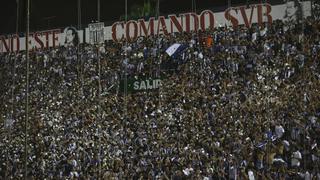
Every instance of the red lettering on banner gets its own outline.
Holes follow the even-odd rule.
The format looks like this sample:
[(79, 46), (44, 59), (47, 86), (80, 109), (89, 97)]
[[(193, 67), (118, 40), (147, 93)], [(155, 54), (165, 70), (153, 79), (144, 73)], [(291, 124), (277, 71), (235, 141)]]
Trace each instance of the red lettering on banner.
[(209, 29), (213, 29), (214, 27), (214, 16), (213, 12), (209, 10), (206, 10), (202, 12), (200, 16), (200, 24), (202, 31), (205, 31), (206, 29), (205, 19), (205, 15), (208, 14), (209, 16)]
[[(163, 34), (167, 35), (170, 33), (168, 33), (165, 21), (165, 17), (163, 16), (159, 16), (158, 23), (157, 33), (159, 36), (160, 32), (160, 29), (163, 33)], [(160, 28), (161, 26), (161, 30)]]
[[(145, 36), (154, 35), (154, 22), (155, 18), (153, 17), (152, 16), (149, 20), (148, 25), (148, 29), (146, 26), (144, 19), (140, 19), (138, 20), (139, 24), (139, 32), (140, 32), (139, 36)], [(143, 31), (144, 35), (142, 33)]]
[[(138, 26), (136, 21), (130, 20), (132, 21), (128, 21), (126, 24), (126, 39), (130, 41), (133, 41), (137, 39), (138, 33)], [(131, 24), (135, 25), (133, 27), (133, 28), (134, 34), (133, 32), (133, 37), (130, 37), (131, 28), (130, 27)]]
[(117, 26), (120, 25), (121, 25), (122, 29), (122, 35), (120, 40), (124, 38), (124, 33), (123, 35), (124, 27), (124, 22), (117, 22), (113, 24), (112, 27), (112, 36), (113, 40), (117, 42), (118, 41), (119, 41), (117, 37)]
[[(234, 29), (236, 29), (238, 27), (239, 23), (238, 19), (235, 17), (230, 13), (233, 8), (229, 8), (225, 11), (224, 15), (227, 20), (231, 21), (231, 23)], [(234, 9), (236, 13), (238, 13), (237, 10), (238, 9)]]
[(42, 33), (38, 32), (34, 33), (34, 39), (37, 44), (34, 46), (38, 47), (36, 46), (39, 45), (41, 50), (42, 49), (44, 48), (44, 44), (40, 38), (39, 36), (42, 36)]
[[(271, 24), (273, 19), (271, 15), (270, 15), (272, 8), (270, 4), (262, 4), (264, 5), (259, 4), (258, 7), (258, 22), (259, 26), (262, 26), (263, 24), (263, 16), (267, 16), (267, 21), (270, 25)], [(263, 11), (263, 7), (265, 7), (266, 11), (264, 13)]]
[[(243, 23), (246, 27), (250, 28), (253, 22), (257, 22), (261, 26), (266, 22), (271, 24), (273, 19), (274, 18), (281, 18), (277, 12), (272, 18), (272, 6), (266, 3), (264, 4), (256, 4), (248, 6), (233, 7), (226, 9), (223, 13), (224, 18), (220, 16), (222, 12), (216, 14), (209, 10), (204, 10), (199, 15), (194, 12), (183, 13), (178, 16), (174, 14), (168, 15), (167, 19), (163, 16), (159, 16), (157, 26), (155, 23), (155, 17), (151, 17), (147, 22), (143, 19), (136, 20), (131, 20), (127, 22), (115, 22), (111, 27), (111, 37), (115, 41), (121, 41), (125, 39), (129, 41), (134, 41), (140, 36), (148, 36), (158, 34), (162, 34), (169, 35), (169, 33), (179, 32), (180, 33), (185, 32), (189, 33), (193, 31), (197, 32), (200, 28), (204, 32), (207, 28), (212, 29), (216, 26), (215, 21), (217, 19), (223, 24), (229, 21), (234, 28), (238, 28), (239, 23)], [(28, 43), (33, 45), (30, 48), (40, 48), (42, 49), (52, 47), (58, 47), (61, 29), (55, 29), (46, 31), (31, 33), (29, 37), (20, 37), (17, 35), (12, 35), (7, 38), (4, 36), (0, 36), (0, 52), (10, 52), (19, 51), (20, 49), (24, 50), (24, 45), (21, 46), (21, 40), (25, 39), (29, 39)], [(107, 40), (111, 39), (107, 35)], [(110, 26), (106, 28), (109, 30)]]
[[(20, 51), (20, 39), (19, 35), (15, 34), (13, 34), (11, 38), (11, 52), (18, 51), (16, 52)], [(16, 45), (14, 49), (14, 46), (14, 40), (16, 40)]]
[(9, 38), (10, 44), (10, 52), (14, 52), (14, 45), (13, 41), (14, 39), (14, 35), (11, 35), (10, 40)]
[(173, 28), (173, 23), (174, 25), (178, 31), (178, 32), (182, 33), (183, 32), (182, 19), (180, 23), (175, 15), (168, 15), (169, 19), (170, 19), (171, 29), (171, 33), (175, 32), (174, 31)]
[(0, 36), (0, 39), (2, 43), (2, 45), (4, 45), (6, 52), (10, 52), (10, 47), (9, 49), (10, 45), (10, 39), (8, 43), (7, 40), (5, 36)]
[(57, 34), (61, 33), (61, 30), (53, 30), (52, 33), (52, 39), (53, 43), (52, 41), (54, 49), (56, 46), (56, 42), (58, 41), (58, 37), (56, 37), (56, 33)]
[(191, 17), (193, 17), (194, 27), (193, 27), (194, 29), (193, 30), (197, 32), (199, 28), (199, 22), (198, 15), (195, 13), (184, 13), (186, 14), (181, 14), (181, 16), (184, 16), (186, 20), (186, 32), (190, 33), (191, 31)]
[(260, 27), (261, 26), (263, 25), (263, 18), (262, 5), (258, 5), (258, 14), (257, 12), (258, 18), (257, 20)]
[(251, 7), (251, 12), (249, 21), (246, 13), (246, 6), (243, 6), (239, 7), (240, 11), (246, 27), (249, 28), (251, 27), (252, 21), (253, 13), (255, 7), (254, 5), (249, 7)]
[(41, 34), (43, 35), (44, 33), (45, 37), (46, 44), (45, 48), (49, 48), (49, 35), (52, 33), (50, 31), (46, 31)]
[(184, 17), (185, 19), (185, 30), (186, 32), (190, 32), (190, 14), (188, 13), (184, 13), (186, 14), (182, 14), (178, 15), (181, 17), (181, 22), (183, 22)]
[(271, 24), (272, 24), (273, 20), (273, 19), (270, 13), (271, 13), (272, 9), (272, 6), (269, 4), (265, 4), (266, 9), (267, 9), (265, 13), (264, 14), (266, 17), (267, 15), (268, 23)]
[(195, 13), (190, 13), (191, 17), (193, 17), (194, 21), (194, 30), (196, 33), (199, 29), (199, 22), (198, 15)]

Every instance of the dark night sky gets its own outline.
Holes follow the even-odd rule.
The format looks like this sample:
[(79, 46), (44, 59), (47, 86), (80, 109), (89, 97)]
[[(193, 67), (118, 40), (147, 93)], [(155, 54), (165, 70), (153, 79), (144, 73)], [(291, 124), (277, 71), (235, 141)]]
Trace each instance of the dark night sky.
[[(30, 27), (31, 31), (66, 27), (71, 25), (76, 26), (77, 24), (77, 0), (31, 0), (31, 6)], [(0, 13), (0, 19), (1, 23), (0, 28), (0, 34), (10, 34), (16, 31), (16, 23), (17, 5), (16, 0), (1, 0)], [(101, 20), (105, 22), (107, 25), (120, 19), (118, 18), (125, 13), (125, 0), (101, 0)], [(192, 0), (160, 0), (160, 11), (161, 15), (171, 14), (169, 13), (188, 12), (192, 10)], [(81, 0), (82, 6), (82, 27), (84, 27), (93, 20), (97, 20), (97, 0)], [(227, 0), (196, 0), (197, 9), (203, 9), (211, 7), (218, 7), (227, 6)], [(26, 13), (25, 9), (26, 5), (26, 0), (20, 0), (19, 32), (23, 32), (25, 28)], [(260, 0), (231, 0), (233, 5), (249, 2), (249, 3), (260, 2)], [(134, 4), (138, 3), (142, 4), (145, 0), (128, 0), (128, 10)]]

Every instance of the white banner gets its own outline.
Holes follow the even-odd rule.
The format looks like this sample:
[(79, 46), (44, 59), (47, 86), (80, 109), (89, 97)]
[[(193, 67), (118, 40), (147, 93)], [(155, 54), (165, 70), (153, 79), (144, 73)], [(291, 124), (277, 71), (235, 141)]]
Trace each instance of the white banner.
[[(143, 19), (135, 20), (131, 20), (127, 22), (116, 22), (111, 26), (104, 27), (103, 32), (104, 40), (111, 40), (115, 41), (126, 40), (133, 41), (142, 36), (147, 36), (161, 34), (168, 34), (176, 32), (188, 32), (200, 30), (205, 30), (209, 28), (213, 28), (226, 25), (236, 27), (243, 24), (249, 28), (254, 23), (262, 25), (266, 22), (272, 23), (275, 20), (294, 21), (298, 19), (302, 16), (305, 17), (311, 16), (311, 1), (305, 1), (297, 4), (298, 1), (288, 1), (287, 3), (273, 6), (267, 3), (255, 4), (248, 6), (231, 7), (222, 12), (213, 13), (211, 10), (205, 10), (198, 14), (192, 12), (175, 15), (169, 15), (166, 19), (164, 16), (160, 16), (157, 20), (152, 16), (147, 22)], [(71, 27), (67, 27), (63, 32), (59, 29), (31, 33), (29, 37), (29, 44), (30, 49), (40, 49), (61, 46), (69, 46), (84, 42), (90, 43), (90, 32), (89, 28), (86, 28), (84, 33), (83, 29), (78, 31)], [(25, 37), (19, 37), (16, 35), (11, 35), (9, 36), (0, 36), (0, 52), (13, 52), (23, 50), (25, 50)], [(83, 39), (84, 35), (85, 32), (85, 40)]]
[[(284, 4), (276, 5), (272, 6), (266, 3), (259, 4), (255, 4), (248, 6), (231, 7), (222, 12), (213, 13), (211, 10), (203, 10), (200, 14), (188, 13), (179, 14), (179, 16), (173, 15), (169, 15), (167, 19), (161, 15), (157, 21), (153, 16), (147, 21), (142, 19), (135, 21), (136, 20), (131, 20), (126, 23), (124, 22), (115, 22), (112, 26), (104, 27), (104, 39), (118, 41), (127, 39), (128, 40), (134, 40), (140, 36), (145, 36), (161, 34), (169, 34), (175, 32), (188, 32), (196, 30), (204, 30), (208, 28), (213, 28), (221, 26), (232, 26), (245, 25), (249, 28), (253, 23), (257, 23), (261, 25), (266, 22), (272, 23), (275, 20), (297, 20), (299, 15), (306, 17), (311, 16), (311, 1), (306, 1), (296, 4), (295, 1), (290, 1)], [(87, 34), (89, 33), (87, 27), (86, 31), (87, 43), (89, 39)]]
[[(30, 33), (29, 38), (29, 50), (43, 49), (52, 47), (63, 46), (75, 46), (79, 44), (79, 43), (83, 43), (83, 30), (79, 31), (72, 27), (67, 27), (62, 31), (59, 29), (44, 31)], [(18, 37), (18, 35), (13, 34), (15, 35), (11, 35), (8, 37), (4, 36), (0, 36), (0, 53), (7, 52), (14, 52), (19, 51), (26, 50), (26, 37)]]

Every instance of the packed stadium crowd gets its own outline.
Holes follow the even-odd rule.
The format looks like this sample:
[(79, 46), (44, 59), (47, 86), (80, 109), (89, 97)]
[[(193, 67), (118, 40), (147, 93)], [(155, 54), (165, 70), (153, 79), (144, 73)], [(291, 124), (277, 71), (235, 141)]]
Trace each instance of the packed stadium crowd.
[[(0, 124), (1, 128), (0, 151), (0, 179), (19, 179), (24, 177), (25, 149), (24, 139), (26, 111), (28, 111), (27, 172), (30, 179), (117, 179), (310, 179), (320, 179), (320, 118), (320, 20), (310, 17), (299, 23), (276, 21), (263, 27), (258, 26), (233, 28), (229, 26), (218, 27), (204, 32), (198, 32), (142, 37), (133, 42), (107, 42), (97, 45), (84, 44), (40, 50), (33, 49), (30, 54), (30, 76), (26, 79), (26, 53), (8, 53), (0, 54), (0, 103)], [(139, 79), (144, 77), (161, 78), (161, 85), (159, 89), (135, 92), (131, 92), (119, 85), (131, 78)], [(170, 57), (164, 51), (174, 43), (178, 43), (188, 46), (178, 57)], [(26, 109), (26, 93), (29, 93), (29, 103)], [(29, 80), (29, 92), (25, 87)]]

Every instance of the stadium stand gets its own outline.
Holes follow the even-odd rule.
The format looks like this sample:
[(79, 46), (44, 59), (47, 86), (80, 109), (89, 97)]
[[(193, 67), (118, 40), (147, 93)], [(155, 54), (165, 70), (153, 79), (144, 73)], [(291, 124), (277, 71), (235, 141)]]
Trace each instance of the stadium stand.
[[(106, 42), (100, 45), (81, 44), (77, 47), (71, 46), (32, 51), (30, 71), (30, 117), (32, 121), (28, 139), (30, 139), (28, 165), (30, 179), (96, 179), (100, 176), (104, 179), (285, 179), (320, 179), (319, 167), (320, 163), (319, 135), (320, 131), (320, 67), (319, 63), (320, 51), (320, 23), (318, 18), (310, 17), (301, 23), (294, 24), (277, 21), (264, 27), (253, 26), (249, 28), (242, 26), (237, 29), (221, 27), (203, 32), (199, 32), (143, 37), (134, 42)], [(0, 94), (1, 110), (1, 134), (9, 134), (0, 140), (0, 177), (11, 179), (23, 178), (24, 168), (23, 134), (25, 113), (25, 54), (21, 53), (4, 53), (0, 55)], [(146, 77), (161, 78), (161, 87), (155, 90), (131, 92), (122, 86), (121, 82)], [(173, 59), (165, 53), (166, 49), (174, 43), (186, 44), (187, 48), (177, 57)]]

